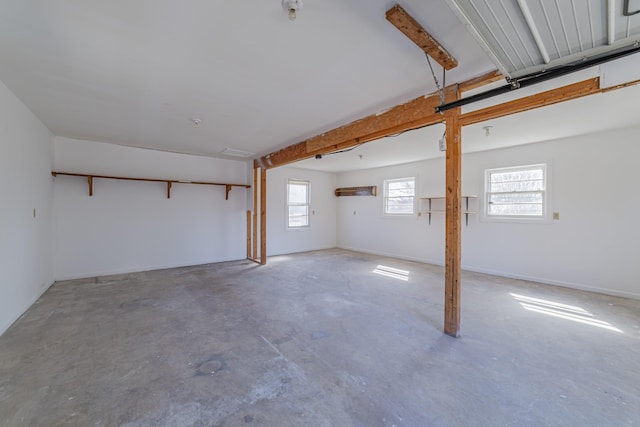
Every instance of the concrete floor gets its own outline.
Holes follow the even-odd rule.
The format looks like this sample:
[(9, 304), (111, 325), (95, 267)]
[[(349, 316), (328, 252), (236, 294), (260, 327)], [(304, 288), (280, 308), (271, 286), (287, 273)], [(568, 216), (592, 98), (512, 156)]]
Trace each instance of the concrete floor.
[(13, 426), (395, 426), (640, 426), (640, 302), (473, 273), (463, 274), (462, 337), (456, 340), (442, 334), (443, 300), (443, 268), (342, 250), (330, 250), (270, 258), (267, 267), (241, 261), (57, 283), (0, 338), (0, 426)]

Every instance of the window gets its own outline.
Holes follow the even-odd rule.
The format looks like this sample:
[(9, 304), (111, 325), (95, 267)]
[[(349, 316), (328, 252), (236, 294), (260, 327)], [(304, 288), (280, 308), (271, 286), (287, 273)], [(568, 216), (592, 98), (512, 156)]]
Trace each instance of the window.
[(289, 179), (287, 183), (287, 203), (288, 215), (287, 224), (288, 228), (298, 228), (309, 227), (309, 207), (310, 203), (309, 190), (310, 185), (309, 181)]
[(485, 200), (486, 208), (485, 213), (487, 218), (521, 218), (546, 219), (546, 164), (496, 169), (485, 170), (485, 180), (486, 196)]
[(410, 178), (393, 179), (384, 181), (384, 213), (387, 215), (413, 215), (415, 212), (415, 177), (408, 177)]

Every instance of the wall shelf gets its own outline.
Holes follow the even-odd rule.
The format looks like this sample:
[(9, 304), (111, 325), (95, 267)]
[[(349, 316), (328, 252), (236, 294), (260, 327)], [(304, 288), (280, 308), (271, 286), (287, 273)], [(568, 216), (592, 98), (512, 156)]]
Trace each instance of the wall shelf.
[(337, 197), (344, 196), (376, 196), (377, 192), (377, 186), (360, 186), (358, 187), (354, 187), (338, 188), (335, 190), (335, 194)]
[(89, 196), (93, 196), (93, 179), (106, 179), (121, 180), (166, 183), (167, 189), (167, 198), (170, 199), (172, 186), (177, 183), (182, 184), (208, 185), (215, 186), (225, 186), (226, 194), (225, 200), (229, 200), (229, 194), (233, 187), (251, 188), (251, 185), (243, 184), (236, 184), (212, 182), (168, 179), (139, 178), (135, 177), (111, 176), (104, 175), (86, 174), (52, 171), (51, 173), (52, 177), (63, 176), (82, 177), (87, 179), (89, 192)]
[[(432, 209), (432, 202), (435, 200), (445, 200), (446, 198), (442, 196), (435, 196), (433, 197), (421, 197), (420, 200), (424, 200), (428, 202), (428, 206), (426, 211), (424, 211), (428, 217), (428, 224), (431, 225), (431, 215), (439, 213), (445, 213), (445, 210), (441, 209)], [(465, 196), (461, 196), (465, 201), (465, 207), (462, 213), (465, 217), (465, 225), (468, 226), (468, 219), (470, 214), (477, 214), (477, 211), (469, 211), (469, 199), (477, 199), (478, 196), (474, 195), (467, 195)]]

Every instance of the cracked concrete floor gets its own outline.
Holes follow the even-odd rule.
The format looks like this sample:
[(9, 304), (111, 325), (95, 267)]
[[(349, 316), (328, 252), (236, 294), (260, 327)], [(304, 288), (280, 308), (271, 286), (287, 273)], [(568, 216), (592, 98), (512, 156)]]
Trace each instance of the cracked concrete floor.
[(55, 283), (0, 339), (0, 426), (394, 426), (628, 426), (640, 424), (640, 301), (613, 297), (472, 273), (463, 273), (462, 310), (462, 338), (454, 339), (442, 334), (443, 300), (443, 268), (434, 266), (336, 249), (269, 258), (267, 267), (241, 261)]

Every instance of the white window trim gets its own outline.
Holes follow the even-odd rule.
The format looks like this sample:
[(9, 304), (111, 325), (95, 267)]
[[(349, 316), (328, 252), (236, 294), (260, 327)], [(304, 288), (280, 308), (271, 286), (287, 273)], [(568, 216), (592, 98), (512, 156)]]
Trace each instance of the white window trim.
[[(394, 178), (384, 179), (382, 187), (383, 188), (382, 207), (382, 211), (383, 217), (388, 218), (418, 218), (418, 210), (417, 206), (418, 198), (418, 176), (406, 176), (408, 177)], [(388, 213), (386, 212), (387, 186), (389, 182), (410, 180), (408, 179), (414, 179), (413, 213)]]
[[(285, 182), (285, 213), (284, 217), (285, 221), (285, 229), (288, 231), (294, 231), (309, 230), (311, 227), (311, 195), (310, 180), (301, 179), (293, 178), (288, 178)], [(308, 207), (307, 220), (307, 225), (303, 226), (290, 226), (289, 223), (289, 184), (293, 182), (294, 183), (305, 183), (307, 186), (307, 201), (306, 206)], [(302, 205), (296, 205), (299, 206), (304, 206)]]
[[(549, 224), (552, 222), (551, 207), (549, 202), (551, 199), (551, 162), (530, 164), (516, 166), (503, 167), (484, 169), (484, 193), (482, 199), (482, 211), (481, 220), (488, 222), (519, 223), (526, 223)], [(543, 193), (543, 212), (542, 216), (528, 216), (524, 215), (512, 216), (488, 215), (489, 206), (488, 202), (489, 198), (489, 177), (490, 173), (501, 171), (536, 169), (542, 167), (544, 176), (545, 189)]]

